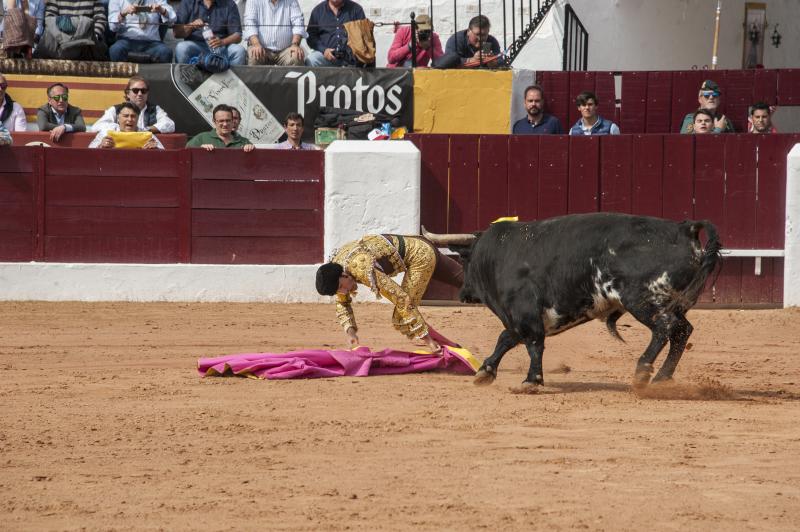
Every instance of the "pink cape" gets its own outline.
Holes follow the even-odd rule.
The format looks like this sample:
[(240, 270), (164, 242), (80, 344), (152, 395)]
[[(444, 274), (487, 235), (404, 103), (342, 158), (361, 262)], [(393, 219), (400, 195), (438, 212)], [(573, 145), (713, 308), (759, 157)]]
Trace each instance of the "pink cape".
[(467, 375), (475, 374), (478, 364), (471, 354), (445, 338), (434, 333), (437, 340), (443, 345), (442, 356), (389, 349), (373, 351), (366, 347), (359, 347), (352, 350), (302, 350), (283, 353), (246, 353), (198, 360), (198, 371), (201, 376), (224, 375), (229, 374), (267, 379), (324, 378), (347, 376), (359, 377), (373, 375), (385, 375), (435, 371), (445, 371)]

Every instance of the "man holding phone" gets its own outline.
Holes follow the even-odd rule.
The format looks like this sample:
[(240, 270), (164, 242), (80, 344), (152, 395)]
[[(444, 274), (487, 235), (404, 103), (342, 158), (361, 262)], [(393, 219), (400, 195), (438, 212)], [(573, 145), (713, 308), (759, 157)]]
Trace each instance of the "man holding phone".
[(479, 15), (470, 20), (468, 29), (457, 32), (448, 39), (445, 49), (445, 54), (433, 65), (438, 68), (473, 68), (482, 66), (495, 67), (501, 63), (500, 57), (501, 51), (499, 43), (495, 37), (490, 34), (491, 23), (485, 15)]
[(161, 25), (172, 25), (176, 19), (176, 13), (166, 0), (111, 0), (109, 6), (109, 26), (111, 31), (117, 33), (117, 39), (108, 51), (112, 61), (167, 63), (172, 62), (172, 50), (162, 42), (159, 30)]
[[(427, 15), (420, 15), (416, 18), (417, 34), (417, 57), (416, 66), (421, 68), (429, 66), (443, 55), (442, 45), (438, 34), (432, 31), (431, 18)], [(402, 25), (397, 30), (392, 44), (388, 52), (387, 63), (387, 68), (412, 67), (412, 31), (410, 25)]]

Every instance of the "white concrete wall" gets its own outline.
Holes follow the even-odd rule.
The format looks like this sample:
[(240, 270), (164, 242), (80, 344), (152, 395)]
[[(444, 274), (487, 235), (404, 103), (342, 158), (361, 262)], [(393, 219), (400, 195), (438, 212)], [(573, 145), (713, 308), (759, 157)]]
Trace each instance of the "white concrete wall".
[(785, 255), (784, 262), (784, 307), (800, 306), (800, 144), (796, 144), (792, 149), (787, 157), (786, 209), (785, 243), (784, 248)]
[[(0, 263), (0, 300), (93, 301), (171, 301), (316, 302), (331, 300), (317, 294), (314, 284), (317, 265), (239, 265)], [(336, 141), (325, 152), (325, 220), (324, 251), (326, 261), (334, 249), (367, 233), (389, 233), (418, 234), (420, 226), (420, 151), (409, 141)]]
[(366, 234), (386, 233), (419, 234), (420, 226), (420, 151), (410, 141), (334, 141), (327, 149), (325, 155), (325, 259), (329, 259), (335, 249)]

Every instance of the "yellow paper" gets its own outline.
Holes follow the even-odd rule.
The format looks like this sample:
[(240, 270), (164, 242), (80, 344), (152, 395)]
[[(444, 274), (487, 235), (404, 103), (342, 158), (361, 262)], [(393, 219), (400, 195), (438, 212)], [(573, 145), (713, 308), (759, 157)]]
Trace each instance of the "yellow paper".
[(508, 217), (501, 217), (497, 219), (490, 223), (509, 222), (518, 222), (519, 220), (518, 216), (510, 216)]
[(124, 149), (140, 149), (153, 137), (152, 132), (148, 131), (140, 132), (124, 132), (109, 130), (106, 135), (114, 141), (114, 147)]

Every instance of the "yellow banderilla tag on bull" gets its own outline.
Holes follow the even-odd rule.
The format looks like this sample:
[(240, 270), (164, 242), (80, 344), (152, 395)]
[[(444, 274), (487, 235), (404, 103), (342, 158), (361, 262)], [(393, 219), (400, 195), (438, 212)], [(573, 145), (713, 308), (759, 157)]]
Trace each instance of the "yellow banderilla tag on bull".
[(502, 222), (518, 222), (520, 217), (516, 216), (508, 216), (506, 217), (501, 217), (491, 222), (492, 224)]

